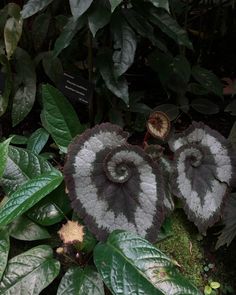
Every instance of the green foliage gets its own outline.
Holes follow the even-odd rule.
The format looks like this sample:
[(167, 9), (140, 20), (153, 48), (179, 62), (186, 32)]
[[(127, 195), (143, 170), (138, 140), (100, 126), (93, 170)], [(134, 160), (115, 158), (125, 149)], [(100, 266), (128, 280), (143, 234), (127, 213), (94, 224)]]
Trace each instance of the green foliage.
[(8, 232), (6, 228), (2, 228), (1, 230), (0, 228), (0, 281), (2, 277), (6, 266), (7, 264), (8, 255), (10, 247), (9, 233)]

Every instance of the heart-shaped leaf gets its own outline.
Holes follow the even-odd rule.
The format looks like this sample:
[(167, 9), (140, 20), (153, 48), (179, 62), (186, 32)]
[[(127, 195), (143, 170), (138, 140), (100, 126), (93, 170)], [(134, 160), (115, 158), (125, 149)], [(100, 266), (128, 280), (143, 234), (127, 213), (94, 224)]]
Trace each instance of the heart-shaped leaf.
[(94, 250), (94, 262), (105, 283), (113, 294), (130, 294), (161, 295), (176, 295), (180, 294), (191, 295), (201, 295), (201, 293), (192, 285), (182, 277), (171, 260), (154, 246), (142, 238), (134, 234), (118, 231), (114, 231), (109, 237), (105, 244), (98, 244)]
[(104, 291), (103, 284), (102, 280), (99, 274), (91, 267), (87, 267), (83, 269), (79, 268), (81, 267), (78, 267), (74, 268), (70, 268), (63, 277), (58, 288), (57, 295), (64, 295), (62, 294), (72, 295), (76, 294), (77, 295), (105, 295)]
[(9, 236), (9, 232), (7, 228), (1, 228), (0, 231), (0, 281), (1, 279), (3, 274), (6, 266), (7, 264), (8, 254), (10, 246)]
[(9, 260), (0, 285), (0, 293), (5, 295), (10, 294), (18, 294), (37, 295), (45, 288), (56, 278), (59, 273), (60, 267), (60, 263), (53, 258), (53, 253), (51, 248), (47, 245), (40, 245), (29, 250)]

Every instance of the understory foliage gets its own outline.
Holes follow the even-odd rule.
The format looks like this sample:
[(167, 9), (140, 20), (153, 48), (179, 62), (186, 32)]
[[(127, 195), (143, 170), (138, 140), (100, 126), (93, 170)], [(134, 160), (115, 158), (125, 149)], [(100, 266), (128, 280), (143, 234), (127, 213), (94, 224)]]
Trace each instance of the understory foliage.
[[(226, 44), (236, 30), (233, 18), (235, 12), (232, 1), (132, 0), (17, 0), (13, 2), (2, 1), (0, 5), (0, 239), (0, 294), (42, 294), (86, 294), (92, 295), (117, 294), (197, 295), (210, 290), (216, 294), (220, 284), (197, 278), (199, 273), (191, 279), (189, 271), (185, 279), (182, 264), (173, 253), (165, 252), (166, 246), (179, 239), (168, 239), (176, 233), (167, 225), (175, 222), (176, 208), (182, 208), (188, 218), (201, 234), (206, 234), (209, 227), (224, 224), (215, 247), (229, 245), (236, 235), (235, 166), (236, 125), (233, 120), (236, 113), (234, 66), (236, 60), (227, 61), (227, 67), (221, 65), (215, 44)], [(227, 130), (221, 130), (221, 124), (214, 126), (214, 114), (228, 122)], [(191, 252), (191, 240), (186, 232), (182, 237)], [(72, 86), (78, 87), (76, 95), (67, 90)], [(193, 242), (195, 254), (200, 262), (200, 255)]]

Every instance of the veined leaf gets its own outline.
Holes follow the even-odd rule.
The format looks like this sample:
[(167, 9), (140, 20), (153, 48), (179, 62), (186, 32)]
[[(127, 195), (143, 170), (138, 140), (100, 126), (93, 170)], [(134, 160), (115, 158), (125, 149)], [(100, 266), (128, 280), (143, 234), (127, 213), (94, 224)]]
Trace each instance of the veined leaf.
[(1, 178), (4, 172), (7, 162), (8, 153), (8, 149), (10, 142), (12, 138), (9, 138), (3, 142), (0, 143), (0, 178)]
[(55, 170), (55, 171), (48, 172), (29, 181), (22, 185), (18, 190), (11, 194), (7, 200), (1, 205), (0, 210), (0, 226), (7, 225), (17, 217), (21, 215), (33, 206), (47, 195), (52, 191), (62, 182), (63, 178), (59, 171)]
[(108, 0), (110, 1), (111, 9), (112, 14), (116, 8), (123, 0)]
[(35, 14), (43, 9), (49, 5), (53, 0), (29, 0), (23, 7), (21, 14), (23, 19), (27, 18)]
[(45, 239), (50, 238), (50, 235), (46, 229), (33, 222), (33, 221), (29, 219), (25, 216), (20, 216), (14, 220), (9, 226), (9, 228), (10, 236), (16, 239), (26, 241), (32, 241)]
[(87, 10), (90, 6), (92, 4), (93, 0), (69, 0), (71, 11), (72, 14), (74, 18), (78, 18), (87, 11)]
[(62, 152), (66, 152), (67, 148), (73, 137), (83, 131), (83, 126), (82, 126), (76, 113), (72, 106), (59, 90), (48, 84), (43, 86), (42, 90), (43, 102), (43, 111), (42, 115), (43, 119), (43, 124), (45, 128), (50, 134)]
[(105, 295), (104, 291), (103, 284), (102, 280), (99, 274), (91, 267), (87, 267), (84, 269), (79, 268), (81, 267), (78, 267), (74, 268), (70, 268), (63, 277), (58, 288), (57, 295), (65, 295), (63, 294), (72, 295)]
[(49, 133), (43, 128), (39, 128), (33, 133), (31, 135), (28, 140), (27, 145), (27, 149), (31, 151), (36, 154), (39, 154), (42, 150), (47, 142), (49, 137)]
[(121, 14), (117, 14), (113, 16), (111, 26), (111, 30), (113, 35), (114, 45), (113, 61), (114, 63), (114, 71), (115, 75), (120, 76), (127, 71), (127, 70), (132, 64), (134, 60), (137, 43), (136, 38), (136, 36), (134, 32), (127, 22), (125, 20)]
[(25, 118), (31, 110), (33, 106), (35, 100), (36, 90), (36, 76), (34, 66), (32, 61), (28, 53), (24, 50), (18, 47), (15, 52), (16, 64), (16, 68), (17, 76), (15, 88), (16, 88), (16, 92), (13, 99), (12, 114), (12, 121), (14, 127)]
[(0, 293), (3, 295), (18, 294), (37, 295), (52, 282), (59, 273), (60, 267), (60, 263), (53, 258), (53, 252), (51, 248), (47, 245), (40, 245), (29, 250), (21, 254), (10, 259), (7, 266), (0, 285)]
[(45, 159), (41, 157), (36, 155), (30, 151), (20, 148), (9, 146), (8, 153), (8, 157), (6, 167), (3, 176), (0, 181), (0, 185), (3, 187), (6, 192), (12, 192), (19, 188), (21, 185), (29, 180), (42, 174), (43, 173), (51, 171), (54, 169), (51, 164), (48, 163)]
[(2, 65), (2, 67), (1, 71), (3, 72), (5, 80), (4, 83), (4, 89), (2, 94), (0, 94), (0, 117), (4, 114), (7, 108), (10, 94), (11, 93), (12, 85), (12, 76), (9, 62), (6, 56), (2, 54), (1, 56), (0, 54), (0, 65)]
[(99, 244), (95, 247), (94, 254), (94, 262), (105, 283), (113, 294), (129, 294), (162, 295), (175, 295), (179, 294), (192, 295), (201, 295), (201, 293), (192, 285), (182, 277), (171, 260), (154, 246), (142, 238), (134, 234), (120, 231), (114, 231), (109, 237), (105, 244)]
[(1, 229), (0, 230), (0, 281), (1, 279), (3, 274), (6, 266), (7, 264), (8, 254), (10, 246), (9, 236), (9, 232), (8, 229), (4, 228), (3, 228)]

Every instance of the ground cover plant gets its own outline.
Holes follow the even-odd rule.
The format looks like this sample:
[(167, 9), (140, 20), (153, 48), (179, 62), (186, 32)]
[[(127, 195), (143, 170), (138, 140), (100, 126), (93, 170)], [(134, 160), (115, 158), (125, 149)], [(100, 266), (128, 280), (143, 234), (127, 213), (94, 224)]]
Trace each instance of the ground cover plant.
[(235, 265), (233, 258), (236, 231), (235, 214), (235, 110), (234, 45), (229, 46), (236, 28), (234, 20), (235, 9), (233, 1), (92, 0), (56, 0), (2, 1), (0, 8), (0, 186), (0, 294), (7, 294), (166, 294), (234, 294), (236, 288), (234, 279)]

